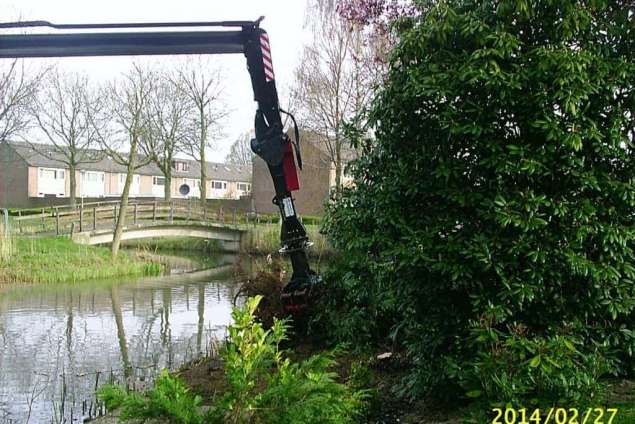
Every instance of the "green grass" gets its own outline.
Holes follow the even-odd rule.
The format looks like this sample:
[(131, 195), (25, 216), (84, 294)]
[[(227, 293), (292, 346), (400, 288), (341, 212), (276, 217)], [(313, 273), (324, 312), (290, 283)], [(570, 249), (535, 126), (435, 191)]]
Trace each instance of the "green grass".
[(618, 410), (612, 424), (630, 424), (635, 423), (635, 405), (631, 402), (624, 402), (622, 403), (616, 403), (609, 406), (612, 408), (617, 408)]
[(606, 403), (606, 408), (615, 408), (618, 410), (612, 423), (613, 424), (628, 424), (635, 423), (635, 380), (622, 380), (613, 382), (611, 392)]
[[(270, 223), (271, 224), (278, 224), (281, 218), (279, 214), (275, 213), (276, 214), (259, 214), (257, 218), (260, 224)], [(298, 217), (303, 224), (304, 225), (315, 225), (319, 226), (322, 221), (322, 217), (318, 216), (306, 215), (302, 215)], [(249, 221), (251, 224), (255, 218), (252, 216)]]
[(145, 239), (125, 241), (121, 244), (128, 249), (135, 249), (142, 257), (147, 253), (154, 255), (164, 256), (166, 255), (189, 259), (197, 264), (198, 269), (206, 269), (219, 266), (220, 262), (219, 257), (221, 250), (220, 242), (218, 240), (189, 237), (176, 237), (174, 238), (151, 238)]
[[(250, 225), (244, 228), (248, 232), (243, 236), (242, 249), (245, 252), (255, 254), (267, 254), (277, 252), (280, 248), (280, 225), (275, 223), (271, 224), (264, 224)], [(319, 225), (305, 225), (309, 239), (315, 244), (308, 250), (309, 255), (314, 257), (327, 256), (334, 252), (324, 236), (319, 231)]]
[(41, 214), (42, 210), (46, 211), (44, 212), (49, 212), (51, 208), (47, 207), (42, 207), (44, 208), (22, 208), (8, 209), (8, 212), (10, 216), (25, 216), (30, 215)]
[(0, 265), (10, 260), (14, 253), (15, 247), (15, 240), (13, 236), (5, 230), (4, 225), (0, 224)]
[(148, 263), (138, 260), (130, 253), (122, 251), (115, 260), (110, 255), (109, 248), (75, 244), (66, 237), (44, 237), (42, 238), (16, 238), (12, 255), (0, 263), (0, 283), (49, 283), (72, 282), (95, 279), (101, 279), (124, 276), (158, 275), (161, 271), (161, 265), (154, 263)]
[(128, 247), (133, 247), (140, 250), (153, 251), (180, 251), (200, 253), (216, 253), (220, 251), (220, 245), (218, 241), (199, 238), (187, 237), (175, 237), (173, 238), (151, 238), (145, 239), (124, 241), (121, 245)]

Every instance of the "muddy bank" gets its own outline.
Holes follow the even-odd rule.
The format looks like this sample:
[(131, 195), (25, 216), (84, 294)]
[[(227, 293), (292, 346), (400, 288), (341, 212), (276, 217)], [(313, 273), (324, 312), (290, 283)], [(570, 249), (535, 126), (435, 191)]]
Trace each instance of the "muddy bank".
[[(369, 394), (369, 404), (367, 415), (359, 422), (373, 424), (419, 424), (424, 423), (447, 424), (457, 424), (461, 422), (460, 412), (449, 412), (424, 402), (412, 403), (395, 396), (392, 388), (404, 374), (404, 363), (399, 357), (383, 352), (365, 355), (353, 354), (342, 354), (337, 357), (337, 365), (333, 370), (338, 376), (339, 381), (357, 386), (364, 385)], [(180, 377), (193, 392), (203, 398), (203, 405), (210, 405), (213, 398), (222, 395), (226, 385), (221, 363), (215, 358), (205, 358), (186, 365), (174, 374)], [(291, 360), (303, 360), (323, 350), (307, 344), (301, 344), (288, 351)], [(92, 420), (93, 424), (117, 424), (121, 422), (116, 414)], [(153, 423), (161, 423), (164, 421), (149, 421)]]

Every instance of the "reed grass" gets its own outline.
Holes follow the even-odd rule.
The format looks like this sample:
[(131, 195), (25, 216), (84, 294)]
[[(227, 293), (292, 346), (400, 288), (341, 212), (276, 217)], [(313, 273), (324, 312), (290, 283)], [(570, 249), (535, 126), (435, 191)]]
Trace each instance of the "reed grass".
[(161, 273), (163, 267), (159, 264), (146, 262), (125, 251), (113, 259), (108, 248), (75, 244), (66, 237), (42, 237), (40, 238), (13, 238), (14, 247), (11, 256), (0, 265), (0, 283), (52, 283), (75, 282), (124, 276), (157, 275)]
[(14, 236), (10, 233), (9, 229), (5, 228), (4, 224), (0, 223), (0, 265), (4, 264), (9, 262), (13, 256), (15, 251), (15, 240)]

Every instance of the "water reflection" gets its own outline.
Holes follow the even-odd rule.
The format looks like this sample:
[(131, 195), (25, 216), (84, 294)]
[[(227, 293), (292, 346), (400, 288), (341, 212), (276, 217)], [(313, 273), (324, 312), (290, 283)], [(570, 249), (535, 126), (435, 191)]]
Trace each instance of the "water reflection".
[(157, 369), (165, 367), (173, 369), (205, 352), (214, 338), (222, 338), (230, 318), (231, 304), (236, 288), (229, 273), (214, 276), (212, 271), (131, 282), (100, 282), (69, 285), (15, 287), (0, 289), (0, 423), (24, 423), (29, 417), (31, 423), (56, 422), (53, 416), (63, 416), (69, 422), (81, 422), (81, 415), (91, 408), (95, 386), (113, 378), (133, 384), (151, 380)]

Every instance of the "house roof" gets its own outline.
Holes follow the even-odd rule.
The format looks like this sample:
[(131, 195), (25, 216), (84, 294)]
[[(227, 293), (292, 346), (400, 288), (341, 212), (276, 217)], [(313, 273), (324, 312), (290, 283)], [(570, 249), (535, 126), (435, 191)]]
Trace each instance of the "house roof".
[[(239, 181), (244, 182), (251, 181), (252, 168), (251, 165), (241, 165), (207, 162), (207, 175), (208, 179), (215, 179), (227, 181)], [(177, 158), (176, 161), (189, 163), (189, 171), (173, 171), (173, 177), (200, 178), (200, 162), (194, 160)]]
[[(17, 154), (23, 158), (29, 166), (37, 167), (66, 168), (65, 161), (63, 153), (53, 145), (10, 141), (9, 145), (13, 147)], [(207, 162), (207, 173), (208, 179), (215, 179), (227, 181), (251, 181), (251, 166)], [(87, 156), (98, 158), (99, 160), (79, 164), (77, 168), (80, 170), (99, 171), (113, 173), (126, 173), (126, 168), (97, 150), (86, 150)], [(176, 161), (190, 163), (188, 171), (173, 171), (172, 177), (200, 178), (200, 163), (194, 160), (177, 158)], [(155, 163), (150, 163), (136, 170), (136, 174), (159, 176), (164, 175)]]
[[(304, 143), (309, 143), (317, 148), (321, 152), (330, 158), (329, 150), (326, 143), (320, 134), (316, 132), (304, 129), (300, 129), (299, 133), (300, 137), (300, 148)], [(358, 152), (348, 144), (343, 143), (341, 147), (341, 158), (344, 164), (358, 158)], [(295, 138), (292, 130), (288, 130), (288, 135), (293, 139)]]

